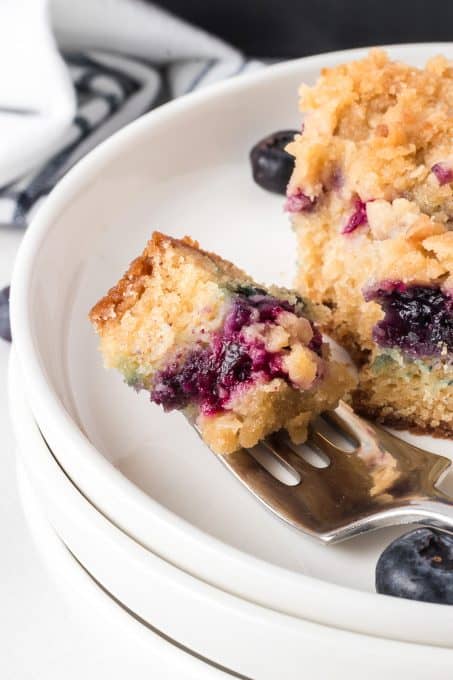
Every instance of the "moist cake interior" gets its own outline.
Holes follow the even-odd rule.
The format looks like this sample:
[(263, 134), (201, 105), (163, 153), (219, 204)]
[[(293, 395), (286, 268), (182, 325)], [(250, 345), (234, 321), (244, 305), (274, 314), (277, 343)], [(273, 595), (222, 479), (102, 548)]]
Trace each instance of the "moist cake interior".
[(93, 308), (90, 317), (100, 337), (102, 352), (106, 366), (120, 369), (129, 385), (138, 390), (147, 390), (152, 401), (167, 410), (180, 409), (198, 426), (205, 441), (218, 453), (229, 453), (243, 446), (251, 447), (270, 432), (285, 428), (295, 443), (306, 438), (308, 421), (320, 411), (334, 407), (353, 382), (350, 372), (345, 366), (331, 359), (328, 346), (322, 338), (316, 321), (328, 312), (321, 306), (315, 306), (293, 291), (258, 285), (239, 269), (215, 255), (201, 250), (192, 239), (179, 240), (155, 233), (140, 257), (134, 261), (119, 283)]
[(359, 366), (359, 386), (353, 394), (353, 406), (361, 413), (391, 424), (449, 436), (453, 435), (453, 144), (453, 67), (443, 56), (431, 59), (423, 70), (393, 61), (381, 50), (372, 50), (365, 59), (322, 71), (314, 87), (302, 86), (300, 103), (304, 118), (303, 130), (286, 149), (296, 158), (286, 203), (298, 241), (297, 290), (303, 295), (331, 310), (322, 327), (349, 350)]

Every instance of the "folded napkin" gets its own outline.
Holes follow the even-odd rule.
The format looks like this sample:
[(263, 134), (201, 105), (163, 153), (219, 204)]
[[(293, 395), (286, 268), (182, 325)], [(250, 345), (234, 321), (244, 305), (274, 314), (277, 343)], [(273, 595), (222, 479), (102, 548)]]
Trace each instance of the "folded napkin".
[(0, 153), (0, 225), (25, 226), (55, 184), (75, 162), (101, 141), (126, 124), (163, 102), (224, 78), (261, 67), (259, 62), (245, 59), (240, 53), (220, 40), (150, 4), (136, 0), (0, 0), (0, 57), (2, 81), (0, 96), (0, 137), (3, 147)]

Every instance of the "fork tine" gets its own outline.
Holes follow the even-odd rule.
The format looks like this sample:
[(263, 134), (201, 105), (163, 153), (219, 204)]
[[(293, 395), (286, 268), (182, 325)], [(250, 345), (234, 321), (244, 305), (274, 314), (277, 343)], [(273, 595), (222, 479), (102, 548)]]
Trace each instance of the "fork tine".
[(345, 430), (355, 440), (362, 445), (376, 440), (377, 432), (377, 427), (358, 416), (349, 405), (342, 401), (341, 400), (335, 412), (331, 412), (335, 421), (339, 427)]
[(258, 463), (248, 451), (243, 448), (231, 454), (216, 456), (239, 480), (243, 485), (271, 511), (286, 522), (301, 530), (316, 536), (316, 528), (317, 522), (305, 500), (305, 495), (298, 492), (299, 486), (288, 486), (274, 477)]
[(401, 439), (378, 424), (367, 421), (362, 418), (355, 413), (350, 406), (341, 401), (337, 408), (335, 415), (344, 421), (344, 426), (351, 428), (360, 445), (358, 452), (368, 446), (376, 446), (381, 450), (386, 449), (393, 455), (402, 456), (407, 457), (410, 452), (422, 457), (425, 465), (430, 464), (440, 468), (451, 466), (451, 461), (447, 458), (438, 454), (431, 453), (413, 444)]
[(323, 434), (317, 430), (313, 429), (310, 429), (308, 443), (313, 443), (315, 447), (319, 448), (330, 460), (332, 462), (336, 461), (340, 456), (342, 457), (352, 455), (342, 450), (334, 444)]
[[(281, 519), (298, 529), (324, 540), (318, 532), (319, 527), (323, 520), (323, 513), (331, 514), (335, 505), (335, 499), (331, 498), (329, 490), (323, 483), (319, 475), (319, 471), (306, 463), (287, 447), (285, 454), (292, 458), (291, 454), (295, 457), (294, 464), (298, 466), (312, 472), (313, 476), (305, 488), (303, 484), (288, 486), (275, 478), (260, 465), (247, 450), (243, 449), (231, 454), (217, 456), (219, 460), (241, 481), (243, 485), (271, 511)], [(284, 464), (288, 464), (284, 457), (278, 456)], [(281, 450), (279, 441), (277, 450)]]
[(289, 466), (302, 475), (307, 476), (313, 474), (317, 469), (308, 463), (291, 448), (282, 438), (275, 434), (268, 437), (262, 442), (284, 465)]
[(345, 418), (340, 416), (337, 412), (333, 411), (329, 411), (323, 414), (323, 415), (327, 422), (332, 424), (332, 427), (336, 427), (341, 434), (347, 439), (350, 439), (352, 444), (357, 448), (360, 443), (355, 432), (349, 425)]
[(453, 509), (449, 520), (446, 512), (433, 506), (441, 500), (453, 507), (453, 502), (434, 486), (439, 478), (451, 465), (450, 459), (430, 453), (399, 439), (386, 430), (361, 419), (343, 402), (331, 419), (358, 444), (351, 453), (329, 438), (321, 423), (311, 426), (308, 445), (327, 455), (332, 465), (320, 469), (309, 464), (278, 432), (260, 443), (287, 469), (300, 476), (300, 482), (289, 485), (273, 475), (274, 465), (267, 466), (245, 449), (218, 458), (253, 495), (282, 520), (326, 543), (340, 540), (383, 526), (405, 522), (420, 522), (427, 519), (429, 525), (453, 527)]
[(221, 461), (242, 481), (248, 485), (267, 484), (275, 482), (278, 485), (284, 486), (281, 482), (271, 475), (246, 449), (240, 449), (233, 453), (218, 456)]

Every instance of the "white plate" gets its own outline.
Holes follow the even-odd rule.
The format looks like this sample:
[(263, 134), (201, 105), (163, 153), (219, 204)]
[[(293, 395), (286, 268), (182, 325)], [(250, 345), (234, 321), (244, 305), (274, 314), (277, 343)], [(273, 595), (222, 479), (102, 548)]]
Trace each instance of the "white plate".
[[(391, 529), (334, 547), (323, 547), (277, 522), (234, 481), (196, 437), (179, 414), (167, 415), (124, 386), (118, 374), (103, 371), (94, 335), (86, 319), (88, 309), (122, 273), (130, 259), (138, 253), (154, 227), (174, 235), (191, 234), (205, 246), (237, 262), (259, 280), (289, 283), (294, 275), (294, 240), (279, 199), (253, 185), (248, 164), (248, 151), (255, 140), (274, 129), (299, 126), (296, 90), (301, 81), (313, 82), (322, 67), (364, 55), (363, 50), (305, 58), (221, 84), (158, 109), (121, 131), (80, 162), (54, 190), (26, 235), (17, 261), (12, 290), (12, 321), (17, 353), (33, 413), (62, 466), (85, 495), (119, 526), (145, 546), (206, 581), (249, 600), (292, 615), (376, 635), (453, 646), (453, 618), (448, 608), (393, 599), (373, 594), (374, 566), (381, 549), (399, 532)], [(437, 52), (453, 55), (452, 44), (390, 47), (391, 55), (418, 65)], [(452, 442), (419, 438), (420, 445), (451, 457)]]
[[(56, 532), (48, 518), (49, 507), (40, 498), (38, 488), (32, 485), (37, 479), (26, 471), (22, 462), (24, 457), (19, 451), (17, 457), (17, 480), (22, 506), (29, 528), (32, 532), (34, 544), (57, 586), (55, 600), (61, 595), (70, 609), (69, 618), (67, 605), (62, 607), (68, 620), (62, 617), (62, 627), (57, 640), (53, 639), (53, 646), (58, 643), (58, 651), (51, 652), (52, 677), (58, 677), (53, 667), (61, 658), (61, 668), (68, 664), (67, 651), (71, 652), (70, 671), (65, 677), (78, 678), (91, 676), (93, 664), (102, 664), (103, 675), (111, 680), (122, 678), (126, 675), (135, 679), (156, 677), (162, 680), (231, 680), (231, 674), (223, 671), (187, 652), (168, 638), (161, 635), (154, 629), (142, 623), (95, 581)], [(30, 438), (31, 430), (27, 428), (27, 449), (28, 455), (33, 456), (42, 444), (36, 445), (39, 434), (31, 416), (30, 424), (35, 428), (35, 437)], [(65, 484), (58, 483), (53, 491), (58, 497), (65, 488)], [(36, 673), (44, 669), (45, 663), (37, 664), (35, 658), (33, 664)], [(60, 470), (60, 482), (70, 483)], [(39, 640), (47, 646), (46, 638), (42, 633)], [(14, 676), (24, 670), (21, 666)], [(91, 636), (87, 645), (86, 635)], [(91, 613), (87, 623), (87, 611)], [(37, 621), (33, 624), (37, 627), (41, 624)], [(35, 464), (42, 458), (38, 455)], [(44, 463), (42, 471), (48, 468)], [(117, 648), (112, 651), (112, 644)]]
[[(302, 670), (312, 680), (323, 680), (334, 677), (339, 680), (379, 680), (392, 669), (392, 676), (404, 680), (415, 680), (433, 676), (438, 680), (450, 680), (453, 650), (380, 639), (339, 630), (273, 612), (230, 595), (186, 574), (145, 549), (119, 530), (87, 501), (70, 481), (44, 442), (27, 403), (21, 386), (19, 369), (12, 363), (10, 386), (11, 411), (18, 444), (18, 460), (25, 471), (28, 494), (37, 510), (42, 512), (65, 544), (85, 569), (119, 605), (140, 619), (141, 625), (131, 618), (128, 631), (144, 638), (147, 624), (154, 630), (150, 644), (158, 645), (155, 633), (163, 633), (189, 649), (224, 667), (219, 669), (165, 643), (160, 652), (168, 656), (168, 663), (183, 664), (190, 678), (230, 678), (227, 668), (246, 677), (262, 680), (299, 680)], [(121, 615), (110, 602), (111, 617)], [(67, 587), (75, 587), (66, 573)], [(174, 677), (182, 677), (182, 670), (175, 671)], [(59, 556), (52, 553), (49, 557), (54, 561)], [(84, 583), (93, 591), (94, 583)], [(94, 593), (100, 601), (103, 593)], [(83, 592), (75, 594), (83, 598)]]

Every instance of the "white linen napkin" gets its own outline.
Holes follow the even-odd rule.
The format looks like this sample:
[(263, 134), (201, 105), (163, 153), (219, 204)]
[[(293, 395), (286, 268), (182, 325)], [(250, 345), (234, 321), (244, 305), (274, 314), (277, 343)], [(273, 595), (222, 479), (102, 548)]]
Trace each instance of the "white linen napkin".
[(75, 113), (75, 96), (69, 76), (59, 55), (50, 28), (45, 0), (3, 0), (0, 4), (0, 187), (16, 178), (35, 165), (38, 159), (43, 160), (54, 150)]
[(259, 62), (246, 60), (239, 52), (222, 41), (150, 4), (137, 0), (52, 0), (47, 4), (46, 0), (1, 0), (0, 8), (0, 64), (0, 140), (5, 140), (0, 151), (0, 225), (26, 226), (39, 205), (60, 178), (79, 158), (119, 128), (166, 100), (244, 71), (261, 67)]

